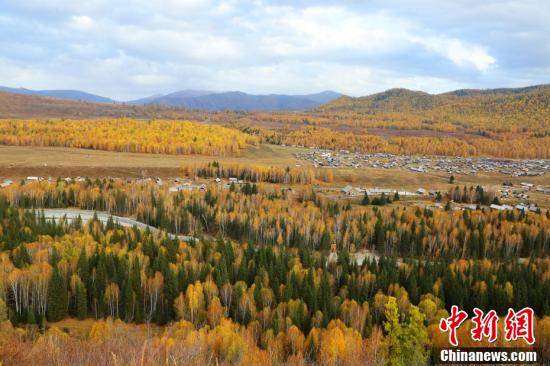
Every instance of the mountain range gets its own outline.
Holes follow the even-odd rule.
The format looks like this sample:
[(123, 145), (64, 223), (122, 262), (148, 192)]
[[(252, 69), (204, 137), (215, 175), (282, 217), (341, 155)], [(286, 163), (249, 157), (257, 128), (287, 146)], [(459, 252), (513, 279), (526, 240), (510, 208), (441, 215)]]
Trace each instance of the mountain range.
[(289, 110), (293, 111), (302, 110), (308, 110), (335, 99), (342, 95), (332, 91), (326, 91), (314, 94), (302, 95), (288, 95), (280, 94), (258, 95), (248, 94), (240, 91), (220, 92), (214, 92), (195, 90), (184, 90), (177, 92), (159, 96), (155, 96), (128, 102), (128, 104), (136, 105), (151, 104), (165, 106), (214, 111), (226, 110), (249, 111), (272, 111)]
[(229, 110), (238, 111), (277, 111), (284, 110), (295, 111), (312, 109), (337, 98), (343, 94), (331, 91), (303, 95), (290, 95), (278, 94), (260, 95), (248, 94), (240, 91), (220, 92), (187, 89), (164, 95), (158, 94), (140, 99), (122, 102), (105, 97), (77, 90), (32, 90), (24, 88), (13, 88), (0, 86), (0, 91), (19, 94), (48, 97), (76, 101), (98, 103), (122, 103), (130, 105), (152, 105), (213, 111)]
[(433, 94), (405, 89), (390, 89), (383, 92), (361, 97), (340, 96), (333, 99), (340, 94), (329, 92), (301, 96), (281, 95), (254, 95), (238, 92), (215, 93), (197, 90), (186, 90), (165, 95), (157, 95), (125, 103), (115, 102), (110, 99), (87, 93), (76, 91), (32, 91), (28, 89), (0, 88), (0, 118), (57, 117), (73, 118), (118, 117), (124, 116), (138, 118), (171, 118), (200, 119), (204, 114), (201, 110), (229, 110), (238, 111), (261, 110), (269, 111), (286, 110), (308, 110), (308, 114), (325, 114), (351, 113), (359, 115), (379, 115), (383, 120), (389, 112), (394, 118), (402, 114), (404, 122), (412, 113), (429, 121), (434, 119), (454, 121), (465, 120), (468, 124), (477, 123), (475, 119), (501, 121), (516, 120), (530, 125), (537, 124), (547, 132), (550, 112), (550, 84), (519, 88), (479, 89), (464, 89), (438, 94)]

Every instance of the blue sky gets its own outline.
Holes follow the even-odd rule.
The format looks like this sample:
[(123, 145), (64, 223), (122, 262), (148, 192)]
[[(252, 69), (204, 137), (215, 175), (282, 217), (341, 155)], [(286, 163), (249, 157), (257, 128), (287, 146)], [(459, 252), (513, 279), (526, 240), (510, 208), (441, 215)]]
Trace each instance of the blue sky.
[(134, 0), (123, 1), (93, 0), (0, 0), (0, 85), (38, 89), (79, 89), (122, 100), (189, 88), (224, 91), (237, 90), (253, 93), (307, 93), (330, 89), (357, 96), (399, 87), (435, 92), (464, 88), (514, 87), (550, 82), (550, 0), (498, 1), (446, 0), (284, 1)]

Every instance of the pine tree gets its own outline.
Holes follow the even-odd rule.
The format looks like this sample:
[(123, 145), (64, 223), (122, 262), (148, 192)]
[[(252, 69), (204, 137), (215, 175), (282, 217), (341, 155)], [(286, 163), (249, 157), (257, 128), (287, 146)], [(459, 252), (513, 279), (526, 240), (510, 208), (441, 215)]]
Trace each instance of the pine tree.
[(134, 314), (135, 299), (130, 279), (126, 280), (123, 285), (122, 296), (122, 318), (127, 322), (133, 320)]
[(27, 310), (26, 324), (31, 324), (29, 325), (36, 324), (36, 320), (34, 312), (34, 310), (30, 309)]
[(82, 247), (77, 263), (77, 274), (80, 278), (86, 287), (89, 285), (89, 264), (85, 249), (86, 248)]
[(83, 283), (78, 283), (77, 287), (76, 288), (76, 314), (78, 318), (78, 319), (82, 319), (86, 318), (87, 314), (87, 293), (86, 288)]
[(370, 204), (370, 200), (368, 196), (367, 192), (365, 192), (364, 196), (361, 202), (362, 205), (368, 205)]
[(61, 320), (67, 316), (68, 295), (67, 286), (57, 267), (55, 265), (49, 284), (47, 302), (47, 317), (49, 321), (57, 321)]
[(305, 287), (303, 295), (308, 308), (313, 313), (318, 310), (317, 301), (317, 297), (313, 275), (313, 268), (309, 268), (305, 283)]
[(164, 284), (163, 288), (164, 292), (164, 301), (165, 305), (164, 314), (164, 321), (169, 321), (175, 319), (174, 305), (173, 307), (174, 301), (178, 295), (178, 288), (177, 277), (169, 267), (164, 274)]
[(320, 287), (318, 292), (319, 300), (318, 299), (319, 306), (322, 311), (324, 315), (323, 326), (327, 325), (329, 320), (331, 319), (333, 314), (332, 295), (332, 290), (329, 277), (328, 272), (324, 271), (321, 279)]
[(381, 220), (377, 219), (374, 230), (375, 238), (375, 242), (376, 248), (378, 252), (381, 256), (385, 254), (385, 234), (383, 225)]

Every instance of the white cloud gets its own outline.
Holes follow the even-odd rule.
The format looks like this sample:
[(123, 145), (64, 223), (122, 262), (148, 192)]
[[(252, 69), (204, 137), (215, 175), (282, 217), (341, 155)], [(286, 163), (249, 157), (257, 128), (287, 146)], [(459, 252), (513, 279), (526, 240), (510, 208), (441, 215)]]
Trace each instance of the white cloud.
[(94, 23), (93, 19), (88, 16), (82, 15), (78, 16), (72, 16), (69, 22), (69, 27), (76, 30), (83, 31), (87, 31), (93, 28), (94, 27)]
[(422, 44), (429, 50), (440, 54), (451, 61), (458, 66), (464, 67), (465, 66), (474, 67), (480, 71), (484, 71), (495, 64), (496, 62), (495, 58), (488, 54), (485, 48), (474, 44), (468, 44), (458, 39), (442, 37), (431, 37), (423, 39), (415, 37), (412, 41)]
[(112, 39), (117, 46), (130, 52), (140, 54), (142, 58), (149, 59), (183, 61), (187, 60), (196, 61), (211, 61), (213, 62), (222, 58), (226, 60), (240, 57), (239, 46), (235, 41), (227, 37), (211, 34), (206, 34), (195, 31), (191, 29), (180, 29), (176, 30), (168, 29), (148, 29), (132, 26), (115, 26), (111, 31), (111, 35)]
[(409, 25), (405, 21), (382, 14), (376, 13), (365, 14), (355, 13), (345, 8), (337, 6), (318, 6), (301, 9), (297, 9), (286, 7), (273, 7), (263, 11), (257, 22), (249, 25), (259, 33), (259, 48), (268, 55), (289, 57), (298, 56), (313, 58), (324, 57), (353, 52), (358, 56), (375, 52), (379, 54), (388, 53), (400, 48), (406, 40), (404, 36), (408, 31)]
[[(417, 7), (405, 1), (396, 3), (379, 0), (364, 2), (342, 1), (328, 5), (325, 1), (292, 2), (288, 1), (200, 0), (128, 0), (121, 2), (98, 0), (79, 2), (68, 0), (5, 0), (0, 18), (0, 49), (10, 49), (0, 60), (0, 85), (16, 83), (31, 88), (69, 87), (87, 90), (121, 99), (186, 88), (198, 88), (255, 92), (303, 93), (331, 89), (355, 95), (379, 91), (391, 87), (405, 87), (430, 91), (443, 91), (459, 87), (486, 87), (549, 82), (550, 50), (544, 42), (550, 30), (547, 8), (550, 3), (539, 0), (525, 0), (528, 5), (512, 0), (503, 4), (490, 0), (478, 5), (474, 2), (422, 0)], [(505, 21), (491, 19), (492, 13), (498, 13)]]

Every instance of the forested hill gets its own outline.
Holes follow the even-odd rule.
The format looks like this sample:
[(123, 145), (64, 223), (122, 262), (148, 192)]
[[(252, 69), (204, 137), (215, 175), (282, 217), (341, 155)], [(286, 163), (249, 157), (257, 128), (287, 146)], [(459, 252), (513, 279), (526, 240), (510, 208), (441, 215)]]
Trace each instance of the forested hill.
[(391, 89), (381, 93), (356, 98), (350, 97), (342, 97), (317, 108), (316, 113), (351, 113), (359, 115), (407, 114), (420, 115), (429, 121), (469, 125), (477, 120), (491, 119), (497, 123), (522, 125), (526, 127), (536, 127), (548, 131), (550, 127), (550, 84), (522, 88), (496, 89), (483, 90), (465, 89), (434, 95), (423, 92), (404, 89)]

